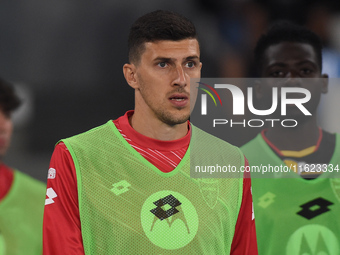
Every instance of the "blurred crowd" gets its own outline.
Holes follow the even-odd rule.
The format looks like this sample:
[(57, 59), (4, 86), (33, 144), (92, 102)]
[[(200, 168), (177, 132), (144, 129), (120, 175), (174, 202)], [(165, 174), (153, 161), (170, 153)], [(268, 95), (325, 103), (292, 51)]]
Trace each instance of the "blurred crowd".
[(253, 50), (255, 42), (272, 21), (280, 19), (287, 19), (306, 26), (322, 38), (324, 46), (323, 59), (324, 72), (335, 78), (340, 76), (340, 2), (332, 0), (227, 0), (149, 1), (118, 1), (106, 0), (94, 1), (84, 0), (80, 5), (78, 1), (62, 1), (48, 2), (41, 0), (26, 1), (22, 0), (11, 1), (7, 0), (0, 3), (0, 29), (2, 36), (0, 43), (0, 77), (14, 83), (23, 101), (23, 105), (14, 115), (15, 131), (11, 148), (6, 159), (8, 163), (26, 171), (35, 177), (45, 181), (48, 162), (55, 143), (60, 139), (89, 129), (110, 119), (114, 119), (123, 114), (125, 110), (133, 106), (132, 95), (133, 91), (125, 84), (122, 73), (122, 66), (127, 60), (127, 31), (135, 18), (151, 10), (166, 9), (182, 13), (196, 23), (201, 43), (203, 68), (201, 77), (252, 77), (256, 76), (253, 60)]

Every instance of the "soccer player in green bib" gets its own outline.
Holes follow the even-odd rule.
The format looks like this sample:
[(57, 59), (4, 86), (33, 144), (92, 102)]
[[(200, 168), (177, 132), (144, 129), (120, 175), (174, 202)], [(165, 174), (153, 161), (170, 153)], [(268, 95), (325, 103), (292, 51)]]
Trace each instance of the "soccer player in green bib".
[[(259, 68), (260, 77), (269, 79), (264, 79), (255, 85), (258, 99), (263, 102), (268, 102), (270, 108), (273, 87), (280, 88), (285, 86), (305, 88), (311, 92), (311, 99), (304, 105), (312, 115), (306, 115), (293, 106), (287, 106), (287, 118), (298, 120), (298, 126), (288, 128), (278, 125), (264, 130), (241, 148), (249, 160), (249, 166), (284, 166), (289, 167), (288, 172), (280, 171), (268, 174), (252, 173), (252, 191), (254, 202), (254, 211), (256, 219), (256, 227), (259, 255), (282, 255), (325, 254), (331, 255), (340, 254), (340, 180), (333, 177), (340, 165), (340, 145), (339, 134), (332, 134), (320, 128), (317, 123), (317, 109), (322, 94), (327, 92), (328, 84), (328, 76), (322, 73), (322, 45), (317, 35), (303, 27), (287, 22), (282, 21), (276, 23), (258, 40), (255, 50), (255, 60)], [(320, 168), (313, 172), (309, 171), (315, 167)], [(280, 84), (274, 80), (282, 80)]]
[(12, 85), (3, 80), (0, 80), (0, 255), (19, 255), (23, 254), (32, 255), (37, 255), (42, 254), (42, 232), (43, 214), (46, 186), (43, 182), (36, 180), (29, 176), (21, 172), (6, 165), (3, 161), (11, 140), (13, 128), (13, 124), (11, 116), (13, 111), (17, 109), (20, 104), (20, 100), (16, 94)]
[(190, 94), (190, 78), (200, 78), (201, 67), (199, 46), (195, 27), (189, 20), (181, 15), (167, 11), (154, 11), (137, 19), (131, 28), (128, 42), (129, 54), (129, 63), (123, 66), (123, 71), (126, 81), (135, 90), (135, 108), (119, 118), (82, 134), (63, 140), (56, 145), (51, 161), (48, 177), (46, 204), (44, 214), (44, 254), (64, 255), (81, 254), (164, 254), (211, 254), (257, 254), (254, 219), (252, 213), (252, 199), (250, 187), (250, 178), (242, 178), (206, 179), (190, 178), (191, 149), (193, 139), (211, 154), (221, 159), (225, 165), (231, 164), (240, 167), (247, 164), (243, 154), (239, 149), (192, 126), (188, 120), (190, 115), (190, 100), (195, 100), (195, 95)]

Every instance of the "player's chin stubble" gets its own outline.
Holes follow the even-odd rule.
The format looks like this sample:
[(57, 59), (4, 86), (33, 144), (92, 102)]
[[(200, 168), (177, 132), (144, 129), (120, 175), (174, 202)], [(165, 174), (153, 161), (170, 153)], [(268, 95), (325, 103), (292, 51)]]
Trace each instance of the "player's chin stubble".
[(157, 111), (156, 114), (159, 120), (160, 120), (164, 123), (170, 126), (174, 126), (176, 125), (185, 123), (189, 118), (190, 116), (190, 114), (181, 113), (180, 114), (181, 110), (178, 110), (179, 113), (177, 117), (176, 114), (172, 114), (169, 112), (161, 111)]

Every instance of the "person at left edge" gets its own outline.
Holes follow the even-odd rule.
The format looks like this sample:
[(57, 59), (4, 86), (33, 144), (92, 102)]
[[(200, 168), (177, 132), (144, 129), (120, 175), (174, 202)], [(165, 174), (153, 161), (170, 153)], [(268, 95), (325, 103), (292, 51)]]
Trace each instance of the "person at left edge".
[(13, 111), (17, 109), (21, 102), (16, 93), (12, 85), (1, 79), (0, 80), (0, 255), (37, 255), (42, 253), (42, 228), (44, 203), (46, 186), (44, 183), (34, 179), (30, 176), (8, 166), (4, 162), (4, 157), (10, 145), (13, 128), (13, 124), (11, 116)]
[[(135, 91), (135, 111), (127, 111), (124, 116), (82, 134), (63, 140), (57, 144), (51, 159), (44, 216), (43, 237), (44, 254), (187, 254), (217, 254), (250, 255), (257, 254), (255, 231), (249, 178), (233, 178), (201, 180), (190, 178), (190, 160), (188, 146), (192, 142), (191, 135), (200, 134), (203, 140), (211, 136), (192, 126), (188, 120), (190, 115), (190, 78), (199, 78), (201, 69), (200, 52), (195, 26), (189, 20), (181, 15), (167, 11), (155, 11), (140, 17), (132, 26), (129, 37), (129, 63), (124, 65), (123, 70), (127, 82)], [(235, 161), (239, 168), (247, 163), (239, 149), (215, 137), (217, 152), (227, 165)]]

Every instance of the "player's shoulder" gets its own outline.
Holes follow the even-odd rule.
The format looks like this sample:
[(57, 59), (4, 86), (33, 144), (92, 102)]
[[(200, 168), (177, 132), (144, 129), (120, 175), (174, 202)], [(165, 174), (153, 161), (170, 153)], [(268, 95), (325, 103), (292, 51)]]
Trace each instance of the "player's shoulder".
[(16, 169), (14, 169), (14, 180), (21, 188), (25, 190), (25, 192), (33, 194), (37, 194), (40, 196), (41, 193), (45, 194), (46, 188), (46, 184), (43, 182), (23, 172)]
[(110, 120), (103, 124), (86, 131), (75, 135), (67, 138), (62, 139), (58, 142), (67, 142), (80, 139), (89, 139), (92, 137), (96, 137), (97, 135), (98, 134), (104, 132), (104, 130), (113, 130), (111, 129), (115, 127), (112, 120)]
[(240, 147), (240, 149), (244, 152), (249, 150), (253, 150), (254, 148), (254, 146), (258, 146), (263, 140), (261, 133), (258, 134), (252, 139), (245, 144)]

